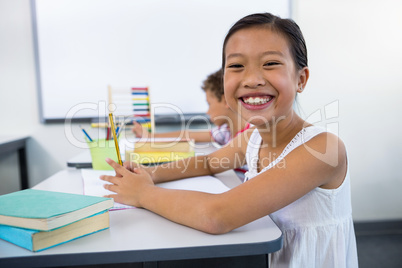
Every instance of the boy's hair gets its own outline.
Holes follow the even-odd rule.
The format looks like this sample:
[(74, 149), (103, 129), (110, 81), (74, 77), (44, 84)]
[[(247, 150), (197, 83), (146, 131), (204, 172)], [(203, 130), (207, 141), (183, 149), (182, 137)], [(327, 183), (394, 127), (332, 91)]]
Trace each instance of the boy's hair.
[(219, 101), (221, 101), (224, 94), (222, 71), (221, 69), (211, 74), (204, 80), (202, 85), (201, 88), (202, 88), (204, 92), (210, 91), (216, 96)]

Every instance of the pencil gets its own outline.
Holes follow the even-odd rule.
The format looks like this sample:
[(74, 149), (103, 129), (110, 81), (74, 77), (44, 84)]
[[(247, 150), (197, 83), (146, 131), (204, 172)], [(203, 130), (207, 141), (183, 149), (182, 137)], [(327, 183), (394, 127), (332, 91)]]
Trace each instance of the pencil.
[(115, 146), (118, 159), (118, 163), (121, 165), (123, 165), (120, 154), (119, 146), (116, 135), (115, 127), (113, 119), (113, 114), (111, 113), (109, 113), (109, 119), (111, 127), (111, 131), (115, 142)]
[(82, 128), (81, 125), (79, 127), (81, 128), (83, 132), (86, 136), (91, 143), (93, 141), (86, 131), (84, 131), (86, 130)]
[(116, 132), (116, 135), (118, 139), (122, 131), (123, 127), (121, 127), (116, 130), (117, 134)]

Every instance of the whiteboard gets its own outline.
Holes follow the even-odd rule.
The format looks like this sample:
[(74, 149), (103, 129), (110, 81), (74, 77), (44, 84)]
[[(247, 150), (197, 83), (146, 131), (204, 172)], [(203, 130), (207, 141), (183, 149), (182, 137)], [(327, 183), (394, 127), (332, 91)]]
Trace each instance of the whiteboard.
[(155, 115), (182, 114), (203, 114), (208, 110), (205, 95), (201, 88), (202, 82), (209, 74), (218, 70), (221, 65), (221, 53), (223, 40), (231, 25), (243, 16), (258, 12), (268, 12), (285, 17), (290, 17), (290, 1), (274, 0), (186, 0), (31, 0), (34, 33), (38, 86), (42, 122), (60, 121), (68, 118), (81, 119), (102, 118), (106, 117), (107, 89), (108, 85), (115, 87), (149, 87)]

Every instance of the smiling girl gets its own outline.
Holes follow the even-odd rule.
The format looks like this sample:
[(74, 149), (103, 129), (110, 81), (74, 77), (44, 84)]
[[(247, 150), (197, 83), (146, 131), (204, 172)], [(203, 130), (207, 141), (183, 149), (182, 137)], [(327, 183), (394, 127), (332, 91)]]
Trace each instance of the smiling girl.
[[(118, 202), (147, 209), (173, 221), (208, 233), (217, 234), (225, 233), (269, 214), (283, 232), (283, 248), (271, 255), (271, 267), (357, 267), (357, 256), (351, 209), (350, 182), (345, 145), (337, 136), (310, 124), (299, 117), (293, 109), (293, 103), (297, 94), (303, 91), (309, 78), (306, 44), (299, 27), (291, 20), (265, 13), (249, 15), (240, 20), (229, 30), (223, 45), (223, 62), (225, 99), (230, 108), (255, 127), (239, 135), (225, 147), (209, 155), (190, 158), (188, 163), (170, 163), (153, 167), (130, 167), (130, 163), (120, 166), (111, 160), (106, 161), (116, 170), (116, 176), (101, 176), (103, 180), (111, 182), (104, 187), (116, 194), (109, 195)], [(222, 194), (211, 194), (199, 192), (158, 188), (155, 183), (202, 175), (210, 175), (241, 166), (245, 160), (249, 167), (244, 183)]]

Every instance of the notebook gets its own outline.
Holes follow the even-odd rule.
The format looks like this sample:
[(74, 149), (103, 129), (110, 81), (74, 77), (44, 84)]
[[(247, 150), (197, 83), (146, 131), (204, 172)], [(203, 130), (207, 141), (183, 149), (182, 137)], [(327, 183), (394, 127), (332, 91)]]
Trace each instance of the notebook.
[[(86, 195), (93, 196), (102, 197), (106, 195), (113, 194), (113, 192), (105, 189), (103, 185), (109, 183), (100, 179), (100, 175), (115, 175), (115, 171), (103, 170), (81, 169), (81, 173), (83, 181), (84, 190), (83, 194)], [(134, 207), (115, 202), (111, 210), (127, 209), (134, 208)]]
[(113, 199), (108, 198), (65, 193), (31, 189), (27, 189), (0, 196), (0, 224), (45, 231), (54, 229), (82, 219), (113, 207)]
[[(218, 194), (226, 191), (230, 189), (219, 180), (212, 176), (198, 176), (200, 177), (195, 177), (168, 182), (158, 184), (158, 186), (163, 188), (170, 189), (175, 189), (190, 190), (199, 191)], [(84, 191), (84, 195), (105, 196), (103, 195), (113, 194), (113, 192), (106, 190), (103, 186), (106, 182), (100, 179), (100, 175), (109, 175), (114, 176), (116, 171), (107, 171), (87, 169), (81, 169), (81, 174), (83, 179)], [(132, 208), (134, 207), (115, 202), (114, 206), (111, 210)]]
[(47, 249), (70, 241), (109, 228), (109, 214), (108, 209), (104, 211), (56, 229), (48, 231), (41, 231), (16, 227), (4, 225), (0, 225), (0, 238), (7, 241), (24, 248), (35, 252)]

